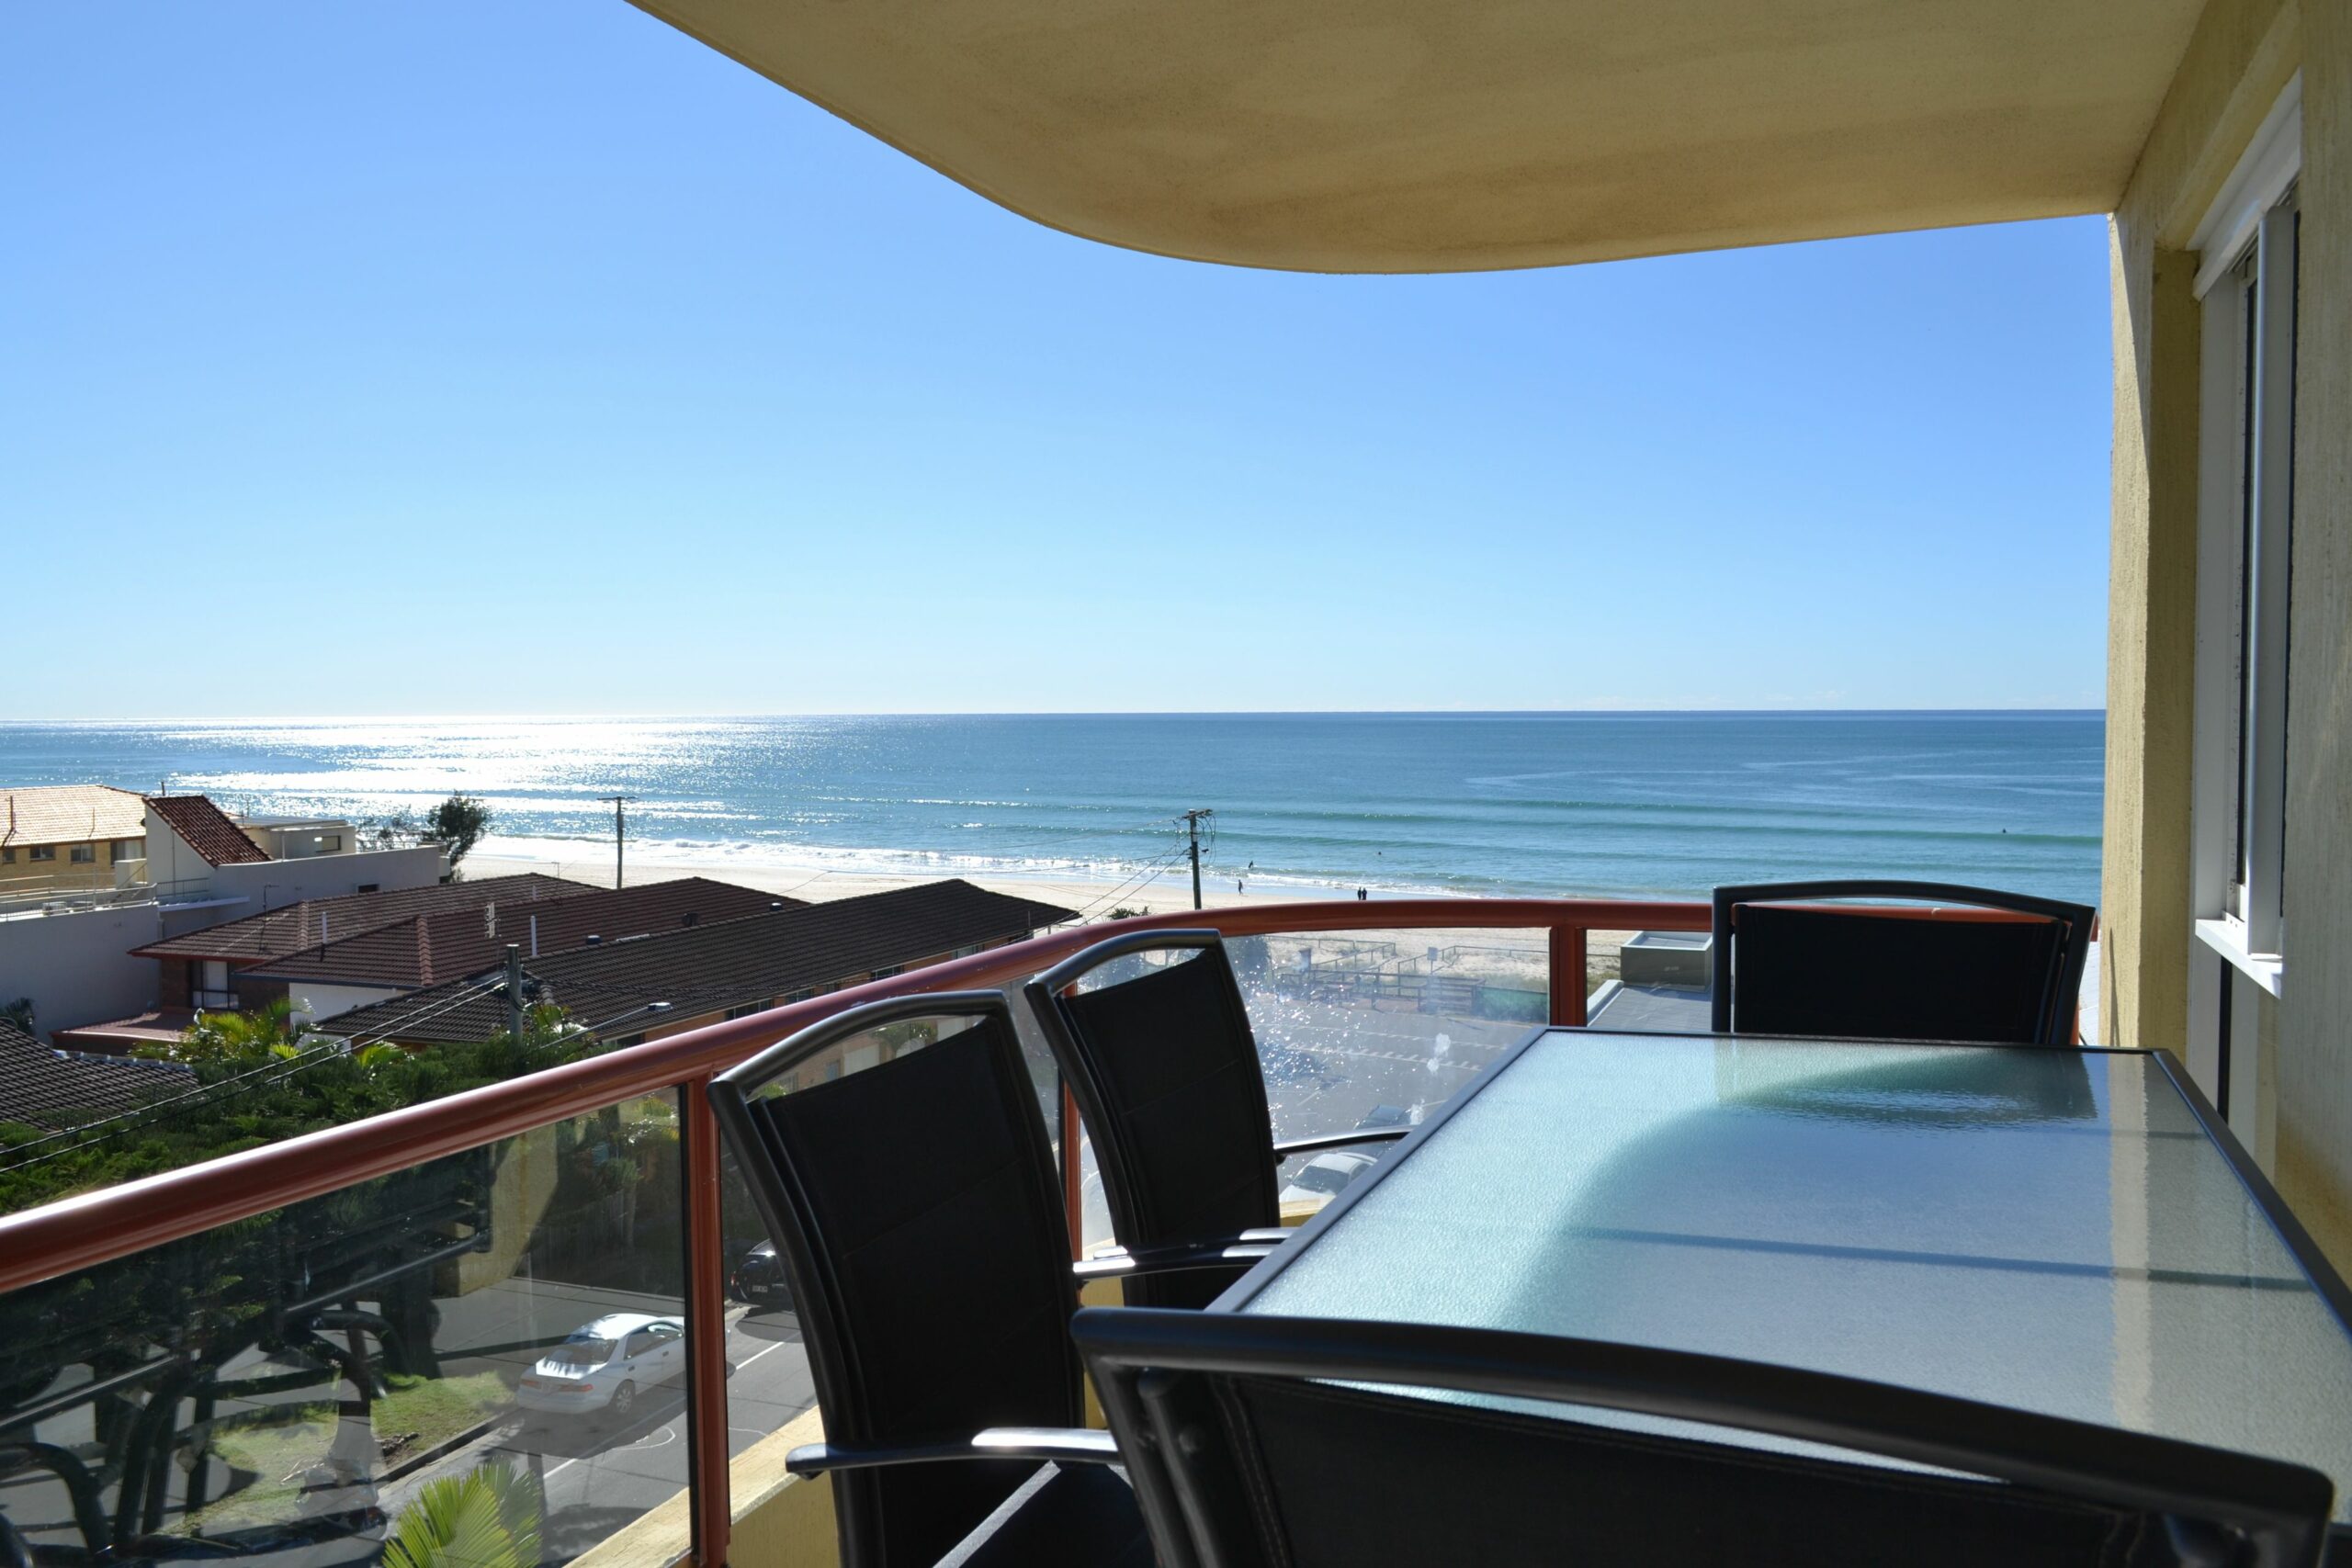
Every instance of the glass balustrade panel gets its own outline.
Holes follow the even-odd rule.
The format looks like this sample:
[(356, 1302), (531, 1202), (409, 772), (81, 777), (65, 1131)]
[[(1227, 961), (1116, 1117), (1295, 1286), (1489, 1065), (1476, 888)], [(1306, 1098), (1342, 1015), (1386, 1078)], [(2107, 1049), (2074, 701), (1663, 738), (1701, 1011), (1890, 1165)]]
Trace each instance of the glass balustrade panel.
[[(1227, 943), (1256, 1033), (1276, 1141), (1416, 1126), (1549, 1017), (1548, 937), (1543, 931), (1412, 929), (1236, 938)], [(1328, 1203), (1377, 1160), (1386, 1145), (1376, 1142), (1290, 1158), (1282, 1165), (1282, 1203), (1291, 1215)]]
[(635, 1099), (0, 1297), (0, 1519), (37, 1562), (238, 1561), (304, 1568), (377, 1562), (390, 1552), (429, 1562), (494, 1549), (499, 1562), (564, 1564), (608, 1540), (688, 1485), (681, 1146), (674, 1095)]
[[(1549, 1016), (1548, 936), (1543, 931), (1399, 930), (1228, 938), (1225, 944), (1256, 1039), (1276, 1142), (1358, 1130), (1410, 1129)], [(1289, 1158), (1281, 1166), (1283, 1210), (1293, 1218), (1322, 1205), (1377, 1160), (1385, 1145), (1374, 1143)], [(1171, 951), (1133, 954), (1095, 969), (1081, 984), (1085, 990), (1117, 985), (1163, 965), (1196, 961), (1189, 953)]]

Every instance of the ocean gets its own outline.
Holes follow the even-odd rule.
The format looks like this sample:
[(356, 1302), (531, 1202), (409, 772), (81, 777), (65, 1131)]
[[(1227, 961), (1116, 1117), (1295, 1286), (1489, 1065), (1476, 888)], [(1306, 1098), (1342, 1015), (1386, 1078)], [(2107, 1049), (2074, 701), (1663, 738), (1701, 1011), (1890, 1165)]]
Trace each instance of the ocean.
[(208, 793), (234, 810), (378, 818), (466, 791), (491, 805), (494, 829), (480, 852), (581, 862), (610, 857), (611, 808), (597, 796), (627, 794), (630, 862), (910, 874), (1114, 879), (1182, 874), (1182, 809), (1212, 809), (1204, 857), (1212, 882), (1309, 896), (1337, 888), (1478, 894), (1697, 896), (1719, 882), (1855, 874), (1956, 881), (2096, 902), (2100, 849), (2103, 716), (2095, 711), (2001, 712), (947, 716), (742, 718), (424, 718), (0, 724), (0, 785), (90, 782)]

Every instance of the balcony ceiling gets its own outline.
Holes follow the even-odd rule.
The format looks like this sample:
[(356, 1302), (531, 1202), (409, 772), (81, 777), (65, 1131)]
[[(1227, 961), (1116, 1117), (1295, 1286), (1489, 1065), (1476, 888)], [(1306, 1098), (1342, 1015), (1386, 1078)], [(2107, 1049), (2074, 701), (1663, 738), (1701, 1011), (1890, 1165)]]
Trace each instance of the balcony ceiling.
[(649, 11), (1014, 211), (1086, 238), (1182, 257), (1304, 271), (1415, 272), (1531, 266), (1859, 233), (2108, 210), (2115, 205), (2188, 37), (2201, 0), (637, 0)]

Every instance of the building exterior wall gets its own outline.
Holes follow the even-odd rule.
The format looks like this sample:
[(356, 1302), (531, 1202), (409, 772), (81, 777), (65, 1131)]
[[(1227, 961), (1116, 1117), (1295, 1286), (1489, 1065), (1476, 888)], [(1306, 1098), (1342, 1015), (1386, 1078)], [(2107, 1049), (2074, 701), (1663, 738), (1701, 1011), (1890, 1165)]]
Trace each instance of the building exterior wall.
[(298, 860), (249, 863), (206, 868), (207, 880), (215, 896), (250, 899), (241, 915), (274, 909), (302, 899), (341, 897), (369, 887), (387, 892), (430, 886), (439, 881), (444, 868), (440, 850), (433, 845), (412, 848), (310, 857)]
[(2352, 969), (2343, 956), (2352, 950), (2352, 8), (2340, 0), (2305, 0), (2301, 20), (2303, 148), (2298, 342), (2298, 388), (2289, 728), (2284, 981), (2277, 1022), (2275, 1179), (2341, 1269), (2352, 1271)]
[(208, 882), (215, 869), (159, 816), (150, 812), (146, 822), (147, 879), (159, 888), (168, 892), (199, 886)]
[(298, 1011), (313, 1021), (322, 1021), (363, 1006), (370, 1006), (391, 998), (401, 994), (397, 988), (314, 984), (297, 985), (281, 981), (276, 983), (280, 992), (293, 997)]
[(2190, 845), (2201, 343), (2191, 235), (2289, 80), (2302, 72), (2301, 224), (2297, 359), (2284, 969), (2278, 1002), (2262, 1006), (2253, 1040), (2252, 1104), (2233, 1103), (2231, 1121), (2340, 1267), (2352, 1265), (2352, 973), (2337, 957), (2352, 941), (2352, 10), (2337, 0), (2211, 0), (2111, 224), (2116, 382), (2101, 1004), (2107, 1042), (2186, 1052), (2190, 965), (2218, 962), (2193, 935)]
[[(40, 1033), (113, 1021), (157, 1005), (186, 1006), (192, 1002), (188, 967), (131, 955), (129, 950), (303, 898), (344, 896), (369, 884), (390, 891), (430, 885), (440, 879), (441, 852), (433, 846), (211, 868), (158, 821), (149, 840), (151, 858), (160, 851), (166, 868), (176, 864), (175, 854), (203, 869), (203, 883), (180, 889), (203, 896), (196, 902), (177, 907), (153, 903), (0, 918), (0, 1002), (31, 997)], [(232, 978), (243, 1006), (286, 994), (283, 981), (255, 992)]]
[(2194, 637), (2198, 364), (2193, 258), (2172, 252), (2157, 254), (2149, 233), (2120, 214), (2110, 228), (2110, 271), (2116, 342), (2105, 825), (2101, 902), (2101, 1039), (2113, 1043), (2180, 1048), (2186, 1015), (2186, 963), (2189, 936), (2189, 754)]
[[(16, 844), (0, 851), (0, 897), (35, 897), (46, 893), (110, 888), (116, 886), (110, 840), (97, 840), (40, 845)], [(75, 861), (76, 852), (88, 854), (87, 861)], [(52, 858), (36, 860), (36, 850)]]
[(35, 1002), (37, 1032), (45, 1039), (56, 1030), (110, 1021), (141, 1011), (155, 1003), (158, 980), (158, 961), (130, 956), (130, 949), (158, 940), (158, 913), (153, 904), (20, 916), (0, 920), (0, 1003), (28, 996)]
[[(48, 894), (113, 888), (121, 885), (119, 867), (139, 861), (143, 808), (139, 795), (109, 786), (0, 788), (6, 809), (0, 811), (0, 907), (10, 912)], [(118, 846), (129, 851), (129, 863), (116, 859)]]
[(309, 859), (319, 855), (352, 853), (358, 849), (358, 831), (350, 822), (336, 818), (300, 821), (241, 821), (237, 824), (245, 837), (275, 860)]

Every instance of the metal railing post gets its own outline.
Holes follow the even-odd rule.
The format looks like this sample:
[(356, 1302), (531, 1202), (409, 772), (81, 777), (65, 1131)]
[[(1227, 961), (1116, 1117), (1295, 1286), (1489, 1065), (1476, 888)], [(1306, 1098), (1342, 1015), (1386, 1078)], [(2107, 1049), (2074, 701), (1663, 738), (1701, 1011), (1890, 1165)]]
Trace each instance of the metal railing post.
[(685, 1215), (687, 1228), (685, 1302), (690, 1401), (689, 1481), (694, 1556), (700, 1568), (722, 1568), (728, 1558), (731, 1517), (728, 1438), (725, 1271), (722, 1232), (721, 1167), (718, 1130), (702, 1079), (679, 1085), (684, 1136)]
[(1083, 1235), (1083, 1177), (1080, 1145), (1081, 1132), (1080, 1114), (1073, 1096), (1066, 1083), (1060, 1087), (1060, 1158), (1066, 1221), (1073, 1261), (1084, 1259), (1086, 1240)]
[(1581, 1027), (1588, 1022), (1587, 1009), (1588, 956), (1586, 927), (1579, 925), (1554, 925), (1548, 931), (1549, 976), (1549, 1021), (1553, 1025)]

